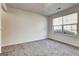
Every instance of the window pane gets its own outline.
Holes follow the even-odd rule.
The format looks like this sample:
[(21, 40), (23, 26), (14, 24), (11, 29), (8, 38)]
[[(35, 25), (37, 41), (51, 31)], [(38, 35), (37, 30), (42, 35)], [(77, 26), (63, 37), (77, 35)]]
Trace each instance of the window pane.
[(72, 31), (77, 30), (77, 25), (72, 25)]
[(69, 15), (65, 16), (63, 18), (63, 24), (71, 24), (71, 20), (72, 21), (69, 16)]
[(58, 30), (58, 26), (54, 26), (54, 31), (57, 31)]
[(71, 25), (65, 25), (64, 28), (64, 33), (67, 34), (71, 34), (72, 33), (71, 29)]
[(64, 28), (64, 30), (69, 31), (71, 31), (71, 25), (65, 25)]
[(75, 13), (71, 15), (72, 23), (77, 23), (77, 19), (78, 15), (79, 14)]
[(77, 33), (77, 25), (72, 25), (72, 33), (76, 35)]
[(53, 25), (62, 25), (62, 17), (57, 18), (53, 19)]
[(67, 34), (77, 34), (77, 25), (64, 25), (64, 33)]
[(77, 35), (77, 30), (71, 32), (76, 35)]
[(54, 26), (54, 32), (62, 32), (62, 26)]
[(73, 13), (75, 14), (71, 14), (69, 15), (63, 16), (63, 24), (70, 24), (77, 23), (77, 13)]

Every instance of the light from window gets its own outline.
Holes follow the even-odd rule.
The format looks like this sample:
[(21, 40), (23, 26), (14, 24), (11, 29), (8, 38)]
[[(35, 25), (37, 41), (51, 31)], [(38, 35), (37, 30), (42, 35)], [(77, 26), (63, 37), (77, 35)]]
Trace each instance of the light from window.
[(74, 13), (72, 14), (60, 17), (53, 19), (53, 24), (54, 28), (53, 26), (54, 32), (57, 32), (67, 34), (71, 34), (69, 35), (75, 34), (76, 36), (77, 32), (77, 15), (78, 17), (77, 13)]
[(57, 32), (62, 32), (62, 26), (54, 26), (54, 31)]
[(53, 25), (62, 25), (62, 17), (60, 17), (53, 20)]

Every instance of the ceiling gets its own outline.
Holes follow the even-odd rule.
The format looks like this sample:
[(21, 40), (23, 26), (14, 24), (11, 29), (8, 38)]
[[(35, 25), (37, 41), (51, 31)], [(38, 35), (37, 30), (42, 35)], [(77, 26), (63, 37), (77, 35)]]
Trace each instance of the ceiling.
[[(56, 10), (61, 11), (62, 11), (73, 6), (77, 5), (77, 3), (9, 3), (5, 5), (9, 6), (7, 7), (12, 7), (24, 10), (33, 12), (41, 14), (47, 16), (49, 16), (56, 13), (58, 11)], [(62, 8), (58, 10), (57, 8)]]

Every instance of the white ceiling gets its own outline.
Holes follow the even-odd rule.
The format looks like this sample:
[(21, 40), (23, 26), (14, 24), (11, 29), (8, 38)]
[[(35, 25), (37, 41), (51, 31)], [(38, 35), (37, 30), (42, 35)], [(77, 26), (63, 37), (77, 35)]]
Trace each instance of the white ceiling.
[(57, 8), (61, 7), (62, 8), (58, 11), (62, 11), (63, 10), (71, 7), (77, 5), (77, 3), (8, 3), (7, 5), (8, 7), (12, 7), (24, 10), (33, 12), (41, 14), (47, 16), (54, 14), (57, 12)]

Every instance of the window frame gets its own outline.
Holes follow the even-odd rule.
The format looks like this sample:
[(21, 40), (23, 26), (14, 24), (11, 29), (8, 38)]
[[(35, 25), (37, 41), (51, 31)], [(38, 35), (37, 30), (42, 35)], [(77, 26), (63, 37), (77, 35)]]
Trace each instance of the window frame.
[[(69, 14), (68, 15), (71, 15), (76, 13), (77, 14), (77, 23), (72, 23), (72, 24), (63, 24), (63, 18), (64, 16), (67, 16), (67, 15), (64, 15), (64, 16), (56, 17), (59, 18), (62, 17), (62, 25), (53, 25), (53, 24), (52, 25), (53, 25), (52, 29), (54, 30), (54, 26), (62, 26), (62, 32), (61, 33), (65, 34), (65, 35), (70, 35), (70, 36), (73, 36), (74, 35), (75, 36), (75, 35), (78, 35), (78, 13), (76, 12), (75, 13)], [(76, 28), (77, 28), (76, 30), (77, 34), (72, 34), (72, 35), (64, 33), (65, 30), (64, 30), (64, 26), (71, 25), (72, 26), (72, 25), (76, 25), (77, 26)], [(52, 24), (54, 19), (57, 19), (55, 18), (52, 20)], [(59, 33), (59, 32), (56, 32), (54, 31), (54, 33)], [(71, 30), (71, 33), (73, 33), (72, 30)], [(73, 29), (71, 28), (71, 29)]]

